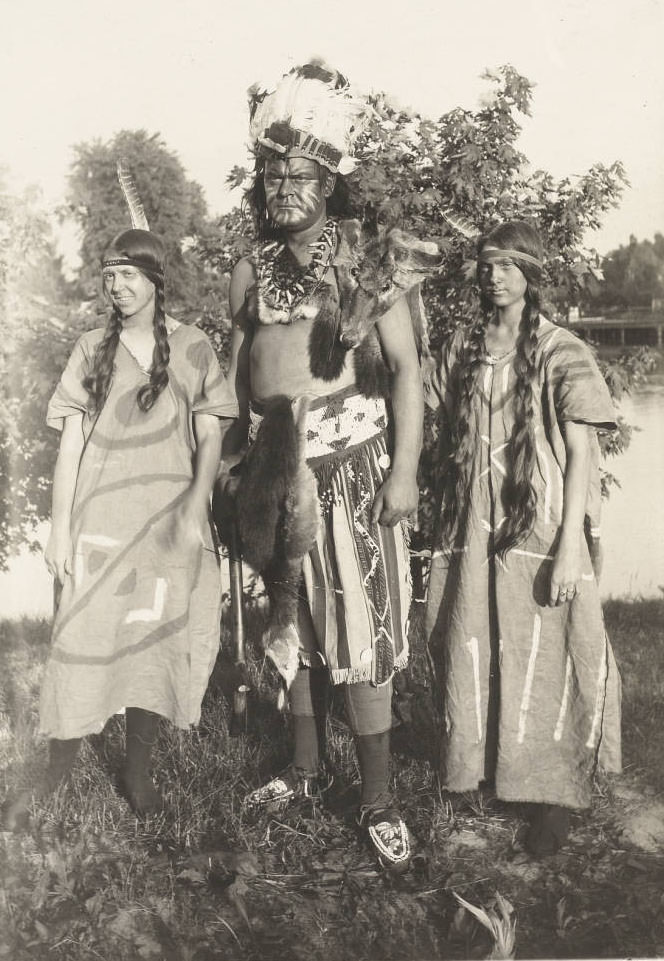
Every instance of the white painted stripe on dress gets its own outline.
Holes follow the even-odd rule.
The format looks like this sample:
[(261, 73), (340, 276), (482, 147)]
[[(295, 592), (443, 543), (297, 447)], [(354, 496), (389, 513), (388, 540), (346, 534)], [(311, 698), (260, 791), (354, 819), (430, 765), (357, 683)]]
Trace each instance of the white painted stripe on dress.
[(595, 749), (599, 739), (605, 697), (607, 673), (607, 649), (605, 640), (604, 642), (598, 675), (596, 690), (595, 705), (590, 734), (586, 743), (586, 747), (593, 750)]
[(167, 592), (167, 580), (163, 578), (156, 579), (152, 608), (148, 608), (129, 610), (125, 618), (125, 623), (128, 624), (136, 622), (154, 622), (160, 620), (163, 613)]
[(545, 524), (551, 523), (551, 473), (548, 459), (542, 447), (537, 443), (536, 449), (543, 467), (544, 480), (545, 484), (545, 493), (543, 505), (543, 520)]
[(488, 400), (490, 397), (491, 389), (493, 377), (493, 366), (489, 365), (486, 369), (485, 373), (484, 382), (484, 392)]
[(532, 551), (525, 550), (523, 549), (513, 548), (511, 553), (520, 555), (524, 556), (533, 557), (544, 560), (553, 560), (555, 555), (549, 554), (545, 554)]
[(466, 545), (462, 547), (446, 548), (435, 550), (432, 554), (432, 560), (440, 557), (463, 553), (469, 549)]
[(507, 392), (508, 385), (510, 369), (509, 365), (507, 365), (503, 368), (502, 379), (502, 393), (504, 396)]
[(79, 536), (79, 543), (86, 543), (95, 546), (102, 546), (109, 547), (114, 546), (120, 543), (118, 539), (105, 535), (83, 534)]
[(481, 743), (482, 739), (482, 724), (481, 695), (479, 665), (479, 642), (477, 637), (472, 637), (466, 643), (472, 659), (475, 697), (475, 706), (477, 726), (477, 743)]
[(569, 691), (571, 679), (572, 666), (571, 657), (567, 653), (566, 661), (564, 685), (560, 709), (553, 737), (555, 741), (560, 741), (562, 737), (569, 696)]
[(531, 650), (527, 670), (520, 710), (517, 740), (521, 744), (525, 740), (526, 722), (529, 707), (535, 669), (535, 665), (539, 648), (541, 629), (541, 616), (536, 613), (534, 617), (532, 641)]

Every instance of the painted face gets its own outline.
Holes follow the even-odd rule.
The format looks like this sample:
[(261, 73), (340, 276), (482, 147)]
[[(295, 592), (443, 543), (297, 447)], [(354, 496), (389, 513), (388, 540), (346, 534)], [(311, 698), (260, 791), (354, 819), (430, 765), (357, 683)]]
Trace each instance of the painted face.
[(286, 159), (271, 158), (266, 161), (264, 173), (264, 182), (268, 214), (277, 226), (287, 230), (302, 230), (315, 224), (320, 218), (325, 216), (326, 206), (326, 197), (331, 194), (330, 181), (333, 188), (333, 178), (326, 176), (321, 170), (319, 164), (309, 158), (299, 157), (291, 157)]
[(154, 308), (155, 286), (138, 268), (128, 265), (114, 265), (103, 269), (103, 279), (104, 291), (118, 312), (123, 317), (131, 317), (150, 305)]
[(502, 254), (500, 250), (496, 248), (485, 247), (481, 253), (478, 273), (480, 286), (484, 295), (498, 308), (508, 307), (518, 303), (525, 304), (525, 296), (527, 288), (527, 280), (515, 260)]

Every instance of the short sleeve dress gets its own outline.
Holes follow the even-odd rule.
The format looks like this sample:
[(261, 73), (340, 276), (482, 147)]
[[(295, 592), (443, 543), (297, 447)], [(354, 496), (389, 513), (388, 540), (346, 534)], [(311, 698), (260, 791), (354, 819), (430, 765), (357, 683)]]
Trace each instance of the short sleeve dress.
[(82, 384), (104, 332), (102, 328), (84, 333), (76, 344), (47, 410), (47, 424), (61, 430), (65, 417), (81, 413), (84, 441), (72, 511), (73, 572), (65, 581), (53, 625), (51, 650), (41, 691), (40, 731), (51, 738), (69, 739), (100, 731), (109, 717), (126, 706), (138, 707), (158, 713), (183, 729), (199, 720), (201, 703), (218, 649), (221, 596), (220, 561), (214, 528), (209, 522), (198, 556), (183, 556), (166, 546), (168, 526), (193, 477), (195, 450), (193, 418), (198, 412), (228, 419), (237, 416), (237, 403), (227, 385), (206, 335), (197, 328), (176, 324), (170, 332), (169, 383), (148, 413), (138, 408), (137, 393), (149, 376), (121, 340), (108, 399), (97, 418), (87, 412), (88, 395)]
[[(472, 406), (477, 438), (469, 495), (458, 518), (458, 534), (451, 543), (436, 533), (429, 583), (426, 622), (429, 645), (443, 699), (444, 717), (441, 760), (442, 784), (451, 791), (474, 790), (483, 780), (493, 780), (500, 799), (583, 807), (589, 805), (592, 775), (599, 762), (608, 771), (620, 770), (620, 683), (613, 655), (604, 629), (598, 587), (585, 545), (582, 591), (569, 604), (547, 607), (551, 567), (560, 533), (566, 456), (561, 424), (574, 420), (603, 430), (615, 427), (615, 413), (606, 385), (588, 347), (573, 334), (542, 318), (537, 333), (535, 412), (537, 513), (532, 533), (501, 561), (493, 553), (494, 537), (505, 517), (502, 496), (504, 480), (511, 470), (511, 439), (514, 422), (515, 351), (500, 358), (484, 357)], [(450, 453), (449, 425), (455, 411), (465, 334), (457, 331), (448, 344), (429, 401), (440, 410), (441, 451)], [(586, 509), (586, 529), (596, 535), (599, 524), (599, 449), (594, 435)]]

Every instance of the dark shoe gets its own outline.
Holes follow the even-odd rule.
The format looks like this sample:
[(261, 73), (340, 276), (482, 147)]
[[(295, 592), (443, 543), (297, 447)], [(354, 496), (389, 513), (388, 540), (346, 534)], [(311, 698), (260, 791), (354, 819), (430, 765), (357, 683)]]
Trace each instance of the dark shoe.
[(366, 831), (369, 842), (382, 867), (389, 872), (398, 874), (406, 872), (410, 864), (411, 854), (410, 836), (407, 826), (398, 811), (393, 807), (377, 807), (370, 805), (361, 806), (358, 822), (361, 829)]
[(250, 808), (257, 809), (271, 805), (284, 806), (295, 801), (309, 799), (314, 802), (319, 802), (322, 798), (322, 794), (330, 788), (334, 778), (323, 769), (314, 775), (308, 774), (300, 769), (291, 766), (282, 773), (248, 794), (245, 799), (245, 804)]
[(535, 804), (530, 819), (530, 824), (525, 839), (525, 845), (530, 854), (538, 858), (555, 855), (567, 841), (570, 827), (570, 810), (560, 806), (545, 804)]
[(139, 817), (147, 817), (160, 814), (164, 809), (164, 800), (162, 794), (156, 789), (151, 776), (145, 771), (133, 772), (126, 767), (121, 776), (121, 784), (122, 792), (134, 813)]

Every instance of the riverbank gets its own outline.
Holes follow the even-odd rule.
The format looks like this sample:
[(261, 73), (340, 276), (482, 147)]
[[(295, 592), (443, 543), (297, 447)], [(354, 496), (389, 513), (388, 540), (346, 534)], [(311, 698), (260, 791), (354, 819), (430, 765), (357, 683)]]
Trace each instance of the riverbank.
[[(664, 922), (660, 898), (664, 877), (664, 600), (606, 604), (606, 620), (624, 680), (624, 776), (596, 779), (592, 810), (575, 816), (569, 846), (555, 857), (533, 862), (522, 849), (523, 809), (498, 802), (490, 794), (440, 795), (430, 762), (434, 741), (421, 638), (416, 631), (410, 688), (398, 703), (402, 723), (392, 731), (395, 784), (414, 837), (414, 865), (407, 875), (392, 880), (379, 873), (354, 828), (358, 781), (350, 735), (338, 710), (327, 724), (335, 782), (322, 811), (303, 805), (254, 815), (242, 806), (242, 797), (270, 771), (280, 770), (288, 755), (288, 724), (273, 708), (276, 688), (253, 649), (249, 650), (256, 724), (251, 736), (228, 737), (229, 704), (223, 692), (228, 663), (220, 659), (204, 704), (202, 723), (194, 733), (163, 729), (157, 748), (157, 777), (167, 793), (168, 811), (144, 824), (133, 817), (116, 789), (122, 757), (122, 718), (111, 719), (104, 736), (87, 740), (70, 787), (35, 807), (26, 835), (0, 834), (0, 957), (18, 961), (212, 961), (221, 957), (242, 961), (367, 961), (483, 958), (491, 951), (491, 934), (457, 902), (456, 895), (500, 918), (499, 895), (515, 928), (517, 956), (532, 958), (654, 957), (664, 955)], [(34, 743), (39, 678), (48, 643), (47, 621), (0, 622), (0, 791), (25, 781), (43, 761), (44, 749)], [(261, 612), (251, 613), (250, 638), (260, 636)]]

